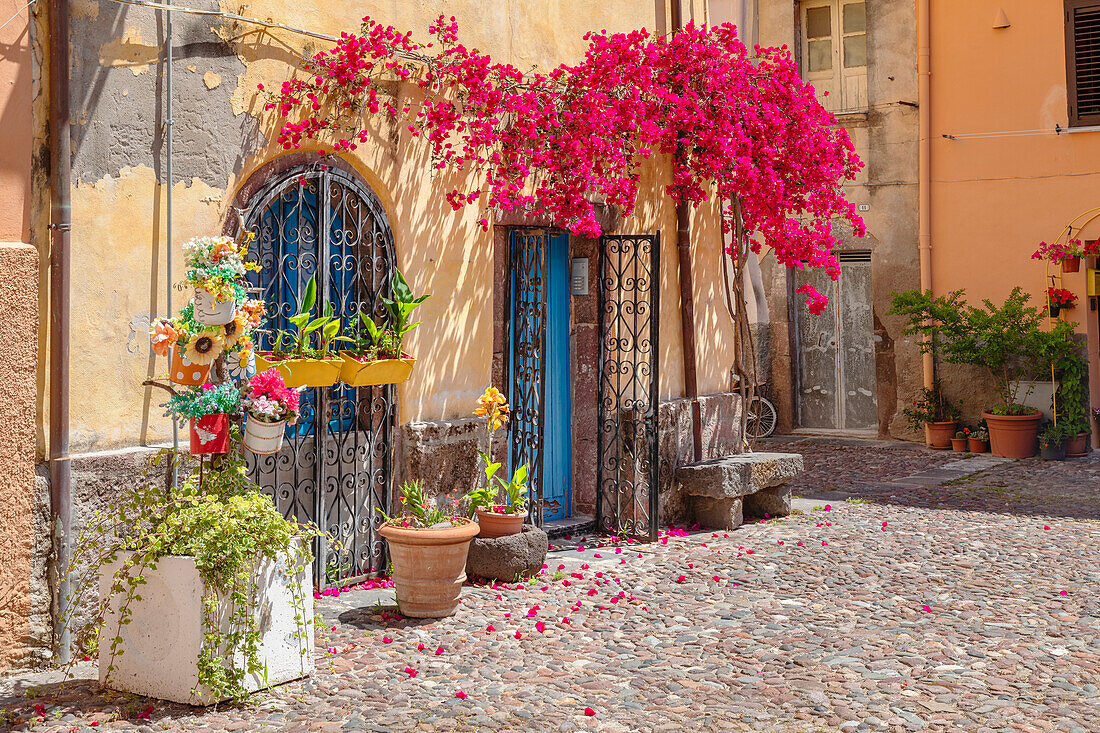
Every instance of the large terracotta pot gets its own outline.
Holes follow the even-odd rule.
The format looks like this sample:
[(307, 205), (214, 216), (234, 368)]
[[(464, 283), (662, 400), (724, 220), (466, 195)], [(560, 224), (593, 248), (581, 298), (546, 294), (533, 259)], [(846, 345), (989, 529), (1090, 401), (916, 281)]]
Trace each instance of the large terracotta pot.
[(1089, 445), (1088, 443), (1089, 433), (1078, 433), (1075, 437), (1070, 439), (1066, 445), (1066, 457), (1084, 457), (1089, 451)]
[(957, 425), (957, 421), (952, 421), (948, 422), (925, 422), (926, 445), (934, 449), (948, 449), (952, 446), (951, 441), (956, 432)]
[(458, 607), (461, 588), (466, 579), (465, 568), (470, 542), (478, 533), (480, 525), (464, 518), (459, 526), (434, 529), (413, 529), (385, 524), (380, 528), (380, 534), (388, 541), (398, 604), (403, 615), (415, 618), (440, 618), (453, 615)]
[(479, 536), (483, 538), (497, 538), (519, 533), (522, 529), (523, 524), (527, 512), (513, 513), (499, 513), (478, 509), (477, 514), (480, 531)]
[(986, 421), (990, 438), (990, 446), (992, 455), (1000, 457), (1015, 458), (1025, 458), (1034, 456), (1037, 450), (1037, 435), (1042, 413), (1037, 410), (1032, 414), (1024, 415), (997, 415), (983, 411), (982, 416)]

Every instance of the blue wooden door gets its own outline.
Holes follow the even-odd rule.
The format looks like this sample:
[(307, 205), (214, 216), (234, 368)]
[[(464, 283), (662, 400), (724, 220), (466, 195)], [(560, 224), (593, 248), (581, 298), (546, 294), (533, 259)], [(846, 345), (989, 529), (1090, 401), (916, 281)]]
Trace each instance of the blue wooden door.
[(515, 230), (511, 238), (511, 350), (509, 382), (512, 413), (510, 428), (510, 467), (526, 462), (531, 468), (530, 499), (541, 504), (542, 513), (532, 519), (545, 521), (569, 517), (572, 509), (571, 411), (569, 327), (568, 238), (564, 233), (549, 234), (541, 230)]

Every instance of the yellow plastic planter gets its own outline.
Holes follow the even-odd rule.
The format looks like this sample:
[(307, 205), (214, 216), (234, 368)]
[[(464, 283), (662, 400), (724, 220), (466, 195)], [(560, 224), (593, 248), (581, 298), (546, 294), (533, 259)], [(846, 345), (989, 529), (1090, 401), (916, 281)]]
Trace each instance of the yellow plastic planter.
[(257, 372), (261, 372), (274, 367), (278, 369), (288, 387), (326, 387), (335, 384), (340, 377), (343, 360), (338, 358), (324, 360), (303, 358), (272, 359), (271, 354), (256, 352), (256, 359)]
[(385, 359), (370, 361), (360, 361), (356, 359), (347, 351), (342, 351), (343, 364), (340, 375), (340, 380), (350, 386), (366, 386), (401, 383), (408, 380), (415, 363), (415, 358), (392, 359)]

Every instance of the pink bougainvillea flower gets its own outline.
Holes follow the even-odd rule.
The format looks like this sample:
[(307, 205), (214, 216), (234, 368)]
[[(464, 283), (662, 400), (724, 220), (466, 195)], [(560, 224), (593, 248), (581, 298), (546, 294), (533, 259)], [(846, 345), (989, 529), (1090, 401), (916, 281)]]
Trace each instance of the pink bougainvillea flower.
[(1050, 527), (1045, 525), (1044, 525), (1043, 529), (1046, 530), (1050, 530)]
[(154, 708), (151, 704), (135, 717), (141, 719), (148, 720), (154, 710)]
[(460, 689), (454, 694), (456, 698), (464, 700), (468, 698), (468, 697), (467, 693), (466, 693)]
[(827, 512), (832, 510), (830, 509), (832, 509), (831, 505), (826, 504), (823, 508), (823, 510)]
[(386, 636), (382, 637), (382, 642), (385, 644), (389, 644), (393, 642), (393, 638)]
[(537, 614), (540, 609), (540, 607), (536, 605), (529, 609), (527, 613), (527, 617), (532, 617), (537, 616)]
[(496, 630), (495, 627), (491, 624), (489, 624), (486, 629), (487, 632), (492, 632)]
[(828, 544), (828, 542), (826, 541), (822, 541), (822, 546), (827, 546)]
[(557, 570), (564, 570), (566, 566), (564, 564), (560, 564), (557, 566)]
[(328, 647), (327, 649), (327, 653), (332, 655), (336, 655), (337, 651), (335, 647)]
[(621, 564), (619, 565), (627, 563), (625, 559), (620, 559), (619, 564)]
[(418, 651), (423, 651), (427, 648), (426, 647), (423, 643), (419, 643), (417, 647)]
[(585, 563), (580, 566), (580, 567), (582, 570), (586, 570), (590, 568), (590, 565), (586, 563)]
[(797, 544), (795, 545), (799, 546), (803, 546), (803, 542), (799, 541), (795, 543)]
[(778, 541), (778, 545), (782, 546), (783, 545), (785, 544), (784, 541), (780, 540)]
[(925, 604), (921, 606), (922, 611), (926, 612), (930, 612), (932, 611), (931, 607)]
[(443, 645), (439, 645), (435, 651), (435, 655), (442, 655), (445, 651)]
[(568, 617), (563, 617), (560, 622), (567, 625), (571, 625), (571, 619)]
[(716, 575), (712, 577), (712, 580), (715, 582), (719, 582), (721, 577)]
[(686, 581), (686, 576), (682, 575), (678, 576), (677, 581), (678, 583), (682, 583)]
[(595, 711), (590, 707), (586, 707), (584, 710), (584, 714), (587, 716), (592, 717), (590, 716), (595, 716)]
[(403, 671), (408, 674), (410, 678), (414, 678), (418, 676), (418, 671), (412, 668), (407, 666)]
[(594, 556), (596, 558), (600, 558), (602, 557), (600, 553), (594, 553), (593, 557)]
[(544, 622), (538, 621), (535, 625), (536, 630), (541, 633), (544, 633), (546, 626)]
[(517, 640), (522, 638), (522, 633), (518, 630), (517, 630), (514, 635), (514, 636)]
[(615, 550), (615, 554), (620, 554), (622, 553), (622, 549), (618, 547), (616, 547)]
[(1067, 596), (1068, 594), (1069, 593), (1065, 590), (1061, 590), (1060, 593), (1061, 596)]

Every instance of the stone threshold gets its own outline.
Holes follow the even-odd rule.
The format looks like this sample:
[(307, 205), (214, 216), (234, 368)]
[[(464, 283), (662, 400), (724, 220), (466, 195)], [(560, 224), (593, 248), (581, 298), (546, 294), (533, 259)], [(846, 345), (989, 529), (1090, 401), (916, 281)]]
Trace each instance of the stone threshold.
[(595, 530), (595, 519), (592, 515), (582, 514), (578, 514), (562, 519), (544, 522), (542, 529), (552, 538), (560, 537), (566, 534), (589, 532)]

